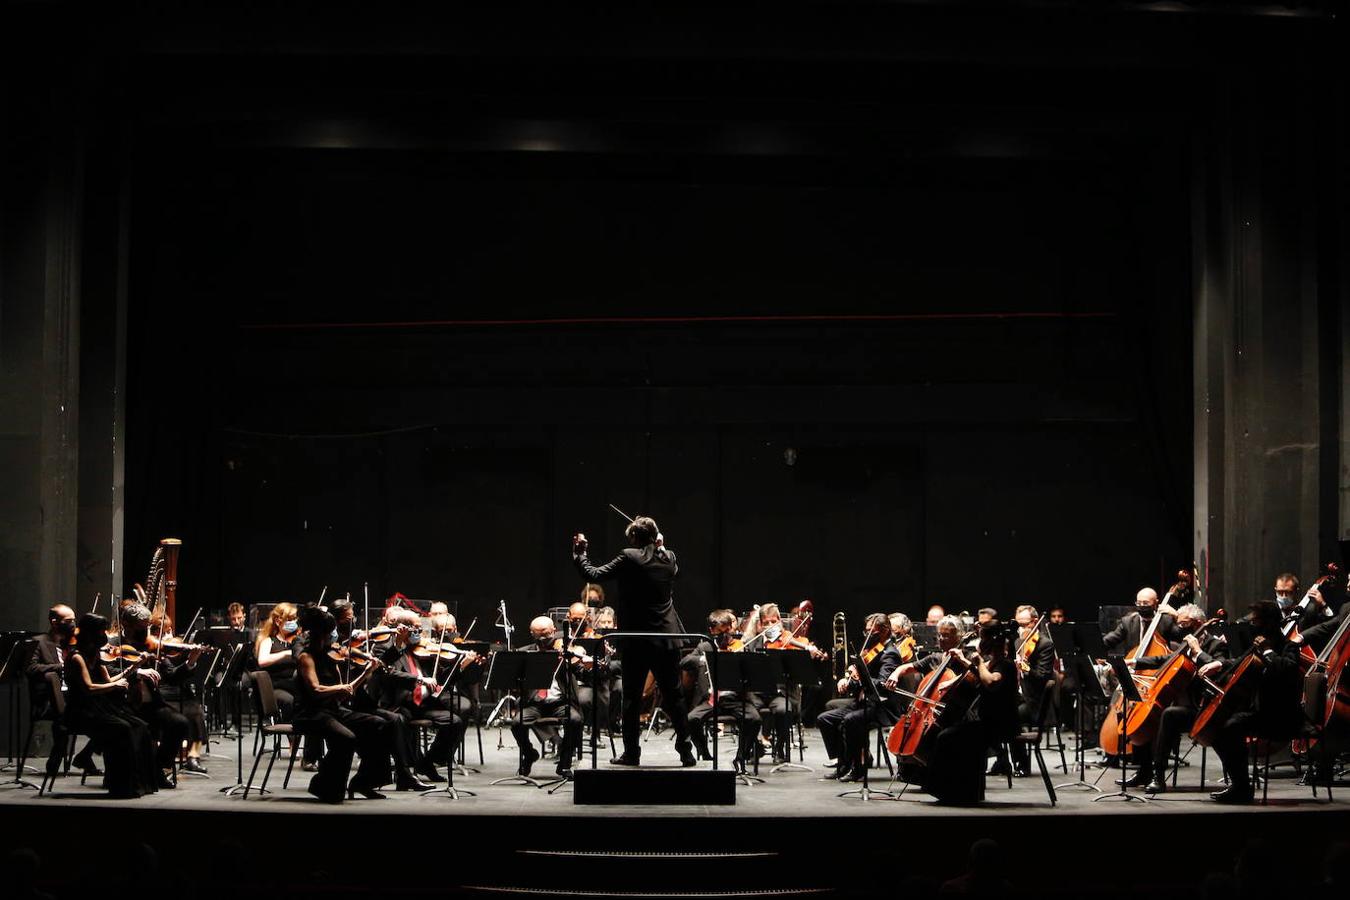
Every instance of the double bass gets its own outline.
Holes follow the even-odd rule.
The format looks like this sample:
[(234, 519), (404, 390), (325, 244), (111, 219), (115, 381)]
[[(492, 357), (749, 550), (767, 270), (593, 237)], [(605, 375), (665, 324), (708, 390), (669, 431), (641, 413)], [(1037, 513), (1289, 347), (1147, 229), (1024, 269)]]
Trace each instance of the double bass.
[[(1181, 593), (1193, 583), (1193, 573), (1181, 569), (1178, 573), (1178, 580), (1170, 589), (1155, 611), (1146, 631), (1141, 637), (1139, 644), (1124, 654), (1127, 665), (1141, 657), (1170, 655), (1170, 645), (1156, 632), (1163, 616), (1161, 608), (1169, 605), (1173, 596)], [(1127, 751), (1129, 744), (1126, 739), (1127, 725), (1124, 707), (1125, 703), (1123, 690), (1118, 686), (1112, 695), (1110, 706), (1103, 720), (1099, 733), (1099, 747), (1104, 755), (1111, 756), (1121, 755)], [(1147, 699), (1153, 684), (1154, 677), (1137, 673), (1132, 671), (1132, 678), (1141, 697)]]

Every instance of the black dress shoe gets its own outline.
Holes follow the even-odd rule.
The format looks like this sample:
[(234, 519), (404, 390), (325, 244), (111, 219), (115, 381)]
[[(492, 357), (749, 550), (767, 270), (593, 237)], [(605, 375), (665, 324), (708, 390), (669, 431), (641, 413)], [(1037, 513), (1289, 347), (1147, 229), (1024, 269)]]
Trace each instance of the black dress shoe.
[(1154, 777), (1144, 788), (1145, 793), (1150, 794), (1157, 794), (1166, 792), (1166, 787), (1164, 782)]
[(161, 789), (175, 789), (177, 786), (176, 782), (171, 774), (161, 772), (158, 781), (158, 787)]
[(386, 795), (381, 792), (372, 786), (349, 784), (348, 789), (348, 799), (352, 799), (355, 794), (359, 794), (366, 799), (386, 799)]
[(1254, 790), (1249, 786), (1241, 787), (1233, 785), (1222, 791), (1216, 792), (1211, 794), (1212, 799), (1221, 804), (1244, 804), (1252, 802), (1254, 798)]
[(866, 766), (855, 766), (838, 779), (842, 782), (860, 782), (864, 780), (866, 772)]
[(188, 758), (185, 762), (180, 765), (180, 771), (184, 771), (190, 773), (200, 775), (207, 775), (208, 771), (198, 758)]
[(430, 782), (424, 780), (414, 775), (400, 780), (396, 783), (396, 791), (423, 791), (433, 789), (434, 785)]
[(828, 772), (822, 776), (821, 780), (842, 780), (852, 770), (847, 766), (840, 765), (833, 768)]
[(1010, 767), (1006, 762), (998, 761), (990, 768), (986, 774), (993, 777), (1005, 777), (1010, 774)]
[(540, 754), (531, 746), (527, 746), (526, 748), (518, 770), (518, 775), (526, 777), (530, 776), (532, 765), (540, 758)]
[(433, 763), (423, 762), (416, 767), (415, 771), (417, 775), (426, 781), (434, 783), (440, 783), (445, 782), (445, 778), (439, 774)]
[(555, 770), (558, 777), (566, 779), (572, 779), (574, 774), (571, 767), (561, 764)]
[(692, 767), (696, 766), (698, 761), (689, 748), (680, 748), (679, 753), (679, 757), (682, 767)]
[(625, 753), (611, 759), (611, 764), (621, 766), (636, 767), (640, 765), (640, 758), (636, 755), (630, 755)]
[(1019, 765), (1014, 768), (1014, 777), (1021, 778), (1029, 777), (1030, 771), (1027, 766)]
[(1141, 787), (1146, 785), (1153, 780), (1151, 775), (1138, 771), (1127, 779), (1118, 779), (1114, 782), (1121, 787)]

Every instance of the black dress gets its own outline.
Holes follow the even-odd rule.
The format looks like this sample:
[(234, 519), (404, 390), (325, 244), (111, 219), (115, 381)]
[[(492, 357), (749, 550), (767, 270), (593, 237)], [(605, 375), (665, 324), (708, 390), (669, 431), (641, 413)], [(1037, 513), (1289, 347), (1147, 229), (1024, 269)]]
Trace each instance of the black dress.
[[(66, 659), (67, 705), (65, 715), (67, 727), (99, 741), (102, 748), (105, 769), (104, 786), (114, 798), (133, 798), (156, 792), (160, 775), (155, 763), (155, 745), (149, 725), (129, 711), (122, 695), (112, 692), (93, 692), (88, 689), (80, 672), (76, 652)], [(109, 681), (105, 668), (99, 659), (95, 658), (87, 667), (90, 681), (96, 684), (105, 684)]]

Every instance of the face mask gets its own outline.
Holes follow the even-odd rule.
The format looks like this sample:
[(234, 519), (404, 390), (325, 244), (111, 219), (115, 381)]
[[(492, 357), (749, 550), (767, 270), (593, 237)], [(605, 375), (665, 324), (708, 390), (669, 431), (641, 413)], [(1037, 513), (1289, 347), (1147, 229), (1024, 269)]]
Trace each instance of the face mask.
[(770, 642), (776, 641), (781, 637), (783, 629), (780, 623), (775, 623), (769, 625), (764, 629), (766, 640)]
[(408, 636), (408, 646), (416, 646), (420, 644), (421, 638), (420, 633), (414, 632)]
[(1147, 619), (1152, 618), (1156, 609), (1152, 607), (1138, 606), (1136, 608), (1142, 619)]
[(295, 620), (289, 620), (282, 625), (282, 631), (288, 634), (294, 634), (298, 629), (298, 622)]
[(339, 634), (338, 629), (334, 628), (330, 635), (330, 639), (333, 643), (339, 641)]

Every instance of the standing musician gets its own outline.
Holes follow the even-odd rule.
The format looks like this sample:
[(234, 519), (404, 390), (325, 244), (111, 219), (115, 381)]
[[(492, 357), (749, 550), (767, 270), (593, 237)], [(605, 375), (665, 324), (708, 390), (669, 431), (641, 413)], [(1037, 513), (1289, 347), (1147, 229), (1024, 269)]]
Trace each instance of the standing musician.
[(1169, 605), (1160, 605), (1156, 591), (1148, 586), (1139, 590), (1136, 595), (1135, 612), (1123, 616), (1112, 631), (1103, 636), (1103, 642), (1108, 650), (1119, 648), (1126, 650), (1137, 646), (1155, 614), (1162, 616), (1156, 633), (1166, 641), (1180, 640), (1183, 636), (1175, 629), (1175, 610)]
[[(518, 717), (511, 729), (520, 750), (522, 760), (518, 774), (529, 777), (532, 765), (541, 757), (530, 739), (534, 721), (543, 717), (564, 719), (563, 739), (557, 750), (556, 773), (562, 777), (570, 777), (572, 761), (581, 745), (583, 720), (576, 702), (574, 667), (594, 661), (587, 655), (578, 660), (572, 656), (574, 651), (564, 647), (552, 619), (547, 616), (538, 616), (529, 623), (532, 643), (519, 649), (524, 652), (562, 652), (566, 657), (566, 665), (560, 663), (550, 687), (521, 698)], [(567, 701), (567, 692), (562, 680), (573, 679), (570, 706)], [(540, 734), (540, 738), (553, 737), (551, 730)]]
[[(309, 792), (325, 803), (337, 803), (358, 793), (369, 799), (384, 799), (378, 789), (391, 781), (390, 758), (392, 740), (388, 720), (372, 714), (353, 711), (349, 703), (363, 682), (379, 663), (375, 659), (350, 655), (342, 663), (333, 658), (332, 636), (336, 626), (336, 619), (321, 607), (306, 607), (298, 619), (305, 639), (296, 655), (297, 665), (295, 725), (306, 737), (307, 744), (315, 737), (322, 737), (327, 750), (308, 788)], [(360, 753), (361, 763), (349, 784), (347, 778), (355, 751)]]
[(132, 679), (140, 680), (138, 671), (128, 668), (125, 676), (111, 677), (99, 654), (105, 645), (108, 620), (98, 615), (86, 614), (79, 621), (74, 649), (65, 659), (64, 683), (67, 687), (66, 728), (89, 736), (101, 746), (105, 764), (104, 786), (114, 798), (133, 798), (174, 786), (170, 778), (156, 767), (154, 741), (148, 724), (130, 711), (125, 700)]
[[(1247, 803), (1254, 798), (1247, 765), (1247, 739), (1252, 736), (1268, 740), (1287, 740), (1297, 735), (1303, 722), (1299, 701), (1302, 681), (1299, 665), (1299, 643), (1286, 639), (1281, 631), (1282, 617), (1277, 602), (1266, 600), (1252, 604), (1249, 618), (1254, 634), (1252, 652), (1262, 659), (1258, 685), (1251, 707), (1233, 714), (1220, 728), (1212, 744), (1223, 763), (1230, 782), (1229, 788), (1211, 795), (1219, 803)], [(1212, 662), (1200, 672), (1209, 675), (1206, 669), (1219, 671), (1214, 680), (1219, 682), (1239, 664), (1240, 659)]]
[[(1177, 748), (1181, 736), (1189, 731), (1195, 720), (1203, 693), (1203, 682), (1194, 678), (1186, 690), (1166, 709), (1162, 711), (1157, 732), (1147, 754), (1139, 758), (1141, 768), (1126, 786), (1144, 785), (1146, 793), (1154, 794), (1164, 792), (1169, 755)], [(1170, 644), (1172, 652), (1187, 651), (1196, 663), (1200, 674), (1208, 675), (1218, 670), (1228, 654), (1226, 639), (1220, 635), (1207, 636), (1203, 640), (1197, 635), (1206, 623), (1204, 611), (1194, 604), (1184, 604), (1176, 612), (1176, 626), (1181, 640)], [(1136, 659), (1135, 668), (1139, 671), (1157, 669), (1169, 660), (1171, 656), (1153, 656)]]
[[(451, 708), (450, 692), (440, 693), (441, 682), (429, 673), (431, 654), (420, 650), (423, 636), (417, 617), (409, 610), (399, 609), (395, 618), (395, 632), (380, 655), (384, 667), (379, 676), (380, 714), (391, 713), (399, 720), (391, 725), (395, 740), (401, 744), (401, 753), (396, 754), (396, 789), (401, 790), (422, 790), (445, 780), (436, 770), (436, 765), (450, 765), (467, 725)], [(434, 738), (425, 755), (420, 752), (416, 730), (409, 724), (416, 719), (425, 719), (433, 722)], [(438, 667), (452, 676), (475, 658), (477, 654), (467, 654), (452, 661), (441, 661)]]
[[(593, 566), (587, 556), (588, 541), (581, 533), (573, 537), (574, 565), (589, 583), (616, 579), (620, 589), (616, 608), (626, 630), (670, 634), (682, 633), (673, 602), (673, 582), (679, 570), (674, 553), (661, 545), (657, 523), (649, 517), (637, 516), (625, 531), (630, 547), (602, 566)], [(623, 691), (623, 753), (613, 761), (616, 765), (640, 765), (639, 722), (645, 678), (651, 673), (661, 696), (662, 707), (673, 725), (681, 765), (696, 766), (684, 707), (680, 701), (678, 672), (680, 649), (662, 639), (627, 639), (619, 649), (623, 655), (622, 687)]]
[[(710, 665), (706, 654), (727, 650), (737, 622), (736, 614), (731, 609), (717, 609), (708, 614), (708, 637), (701, 639), (694, 649), (683, 656), (680, 663), (681, 669), (692, 676), (694, 685), (693, 697), (689, 713), (690, 735), (701, 759), (711, 760), (704, 720), (713, 713)], [(762, 723), (758, 698), (754, 693), (741, 694), (733, 691), (720, 691), (717, 700), (719, 713), (736, 717), (740, 727), (739, 743), (735, 769), (743, 772), (748, 764), (753, 762)]]
[[(160, 683), (180, 685), (192, 677), (202, 648), (195, 648), (180, 664), (161, 656), (149, 666), (138, 671), (138, 683), (129, 691), (128, 700), (131, 711), (150, 726), (159, 744), (157, 757), (161, 770), (170, 774), (192, 729), (186, 716), (169, 706), (160, 689)], [(155, 656), (150, 635), (151, 611), (137, 601), (121, 606), (120, 615), (122, 644), (143, 655)]]
[[(55, 768), (67, 746), (68, 731), (56, 712), (55, 699), (51, 695), (51, 685), (47, 676), (54, 673), (60, 681), (60, 691), (68, 690), (64, 680), (66, 658), (73, 652), (77, 622), (74, 612), (68, 605), (58, 604), (49, 609), (49, 631), (32, 640), (25, 671), (30, 691), (31, 716), (33, 720), (48, 720), (52, 722), (52, 752), (48, 765), (49, 771)], [(71, 762), (86, 775), (95, 776), (103, 774), (91, 757), (99, 751), (95, 740), (91, 739)]]
[(849, 705), (828, 709), (817, 716), (817, 726), (828, 756), (836, 760), (835, 770), (823, 777), (843, 781), (860, 781), (870, 761), (867, 749), (869, 728), (873, 725), (891, 725), (898, 717), (902, 708), (900, 697), (885, 690), (887, 681), (893, 687), (896, 680), (893, 675), (901, 666), (899, 650), (890, 642), (891, 629), (888, 617), (881, 613), (873, 613), (866, 617), (863, 645), (859, 655), (881, 695), (881, 703), (868, 702), (860, 692), (861, 683), (855, 666), (851, 664), (845, 677), (840, 679), (837, 686), (840, 693), (854, 693)]

